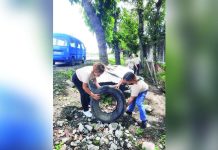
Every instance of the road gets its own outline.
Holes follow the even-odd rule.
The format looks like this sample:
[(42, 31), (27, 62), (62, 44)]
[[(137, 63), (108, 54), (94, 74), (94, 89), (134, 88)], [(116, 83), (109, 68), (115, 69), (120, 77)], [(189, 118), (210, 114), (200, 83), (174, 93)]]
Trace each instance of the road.
[(99, 60), (95, 60), (91, 59), (93, 60), (86, 60), (84, 64), (80, 63), (77, 64), (72, 66), (69, 65), (64, 63), (60, 63), (58, 62), (54, 65), (53, 66), (53, 71), (59, 71), (64, 70), (62, 71), (67, 70), (77, 69), (87, 65), (92, 65), (93, 63), (98, 61)]

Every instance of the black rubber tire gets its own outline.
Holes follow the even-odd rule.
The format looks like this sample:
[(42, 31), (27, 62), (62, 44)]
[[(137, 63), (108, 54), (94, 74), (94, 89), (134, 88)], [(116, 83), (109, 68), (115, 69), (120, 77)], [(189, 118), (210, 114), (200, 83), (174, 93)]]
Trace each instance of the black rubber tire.
[(76, 64), (75, 59), (73, 56), (72, 59), (67, 63), (71, 66), (74, 66)]
[(83, 57), (82, 62), (83, 65), (85, 62), (85, 57)]
[(114, 111), (110, 113), (103, 112), (99, 106), (99, 103), (101, 100), (98, 101), (94, 100), (91, 98), (91, 107), (93, 115), (99, 120), (105, 123), (108, 123), (113, 122), (119, 118), (119, 117), (123, 115), (125, 108), (125, 104), (126, 104), (124, 95), (123, 94), (119, 89), (116, 89), (112, 87), (106, 85), (104, 86), (100, 87), (102, 88), (92, 90), (94, 93), (99, 94), (107, 94), (112, 95), (117, 102), (117, 103), (116, 107)]

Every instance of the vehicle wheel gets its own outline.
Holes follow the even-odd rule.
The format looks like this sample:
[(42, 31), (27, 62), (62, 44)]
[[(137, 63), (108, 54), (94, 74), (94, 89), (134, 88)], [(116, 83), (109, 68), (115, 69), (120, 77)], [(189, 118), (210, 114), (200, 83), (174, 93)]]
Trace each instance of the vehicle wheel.
[(74, 66), (76, 64), (75, 59), (73, 56), (69, 63), (70, 66)]
[(83, 57), (82, 62), (84, 65), (85, 61), (85, 57)]
[(101, 107), (101, 103), (105, 100), (103, 99), (101, 99), (97, 101), (91, 98), (91, 107), (93, 115), (99, 120), (105, 123), (109, 123), (114, 121), (119, 118), (119, 117), (123, 115), (125, 107), (125, 98), (122, 92), (118, 89), (116, 89), (112, 87), (106, 85), (99, 88), (100, 89), (95, 89), (93, 85), (91, 88), (91, 89), (94, 93), (102, 95), (106, 95), (105, 96), (104, 98), (108, 98), (107, 99), (111, 97), (112, 103), (111, 101), (112, 107), (110, 105), (109, 107), (111, 111), (105, 110), (103, 109), (106, 109), (105, 106)]

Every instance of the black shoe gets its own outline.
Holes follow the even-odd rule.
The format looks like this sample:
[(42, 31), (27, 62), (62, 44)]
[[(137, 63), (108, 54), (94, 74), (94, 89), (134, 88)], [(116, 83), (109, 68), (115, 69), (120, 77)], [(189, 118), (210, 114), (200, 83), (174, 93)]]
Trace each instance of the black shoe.
[(141, 124), (141, 128), (143, 128), (143, 129), (147, 127), (147, 121), (142, 121)]
[(126, 115), (127, 114), (130, 116), (132, 116), (132, 112), (128, 111), (126, 111)]

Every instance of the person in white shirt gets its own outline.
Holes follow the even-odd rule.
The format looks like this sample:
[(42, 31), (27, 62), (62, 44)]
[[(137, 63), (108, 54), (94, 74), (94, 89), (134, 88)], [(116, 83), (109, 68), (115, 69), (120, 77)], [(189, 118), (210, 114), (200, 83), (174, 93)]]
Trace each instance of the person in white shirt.
[(127, 66), (132, 70), (134, 69), (134, 64), (135, 66), (134, 61), (132, 55), (129, 55), (129, 57), (126, 61)]
[(97, 77), (99, 77), (105, 70), (105, 65), (101, 63), (97, 63), (92, 66), (88, 66), (77, 69), (75, 73), (73, 74), (72, 78), (72, 82), (74, 83), (80, 94), (81, 102), (83, 108), (83, 112), (85, 116), (90, 117), (92, 117), (92, 113), (89, 111), (89, 107), (88, 106), (90, 103), (90, 95), (94, 100), (98, 100), (100, 99), (100, 95), (99, 94), (95, 94), (89, 89), (88, 84), (90, 79), (94, 80), (97, 87), (99, 88), (101, 86), (97, 83), (96, 78)]
[(140, 67), (141, 60), (136, 53), (134, 60), (134, 74), (139, 75)]
[(130, 85), (131, 95), (129, 99), (128, 100), (127, 105), (128, 105), (126, 113), (130, 115), (132, 115), (133, 110), (134, 112), (135, 104), (136, 106), (137, 104), (140, 115), (141, 123), (141, 128), (146, 128), (147, 124), (146, 113), (143, 103), (148, 90), (148, 84), (146, 84), (143, 80), (139, 79), (136, 78), (136, 75), (131, 72), (127, 72), (123, 77), (119, 83), (114, 87), (119, 88), (121, 84), (125, 84)]

